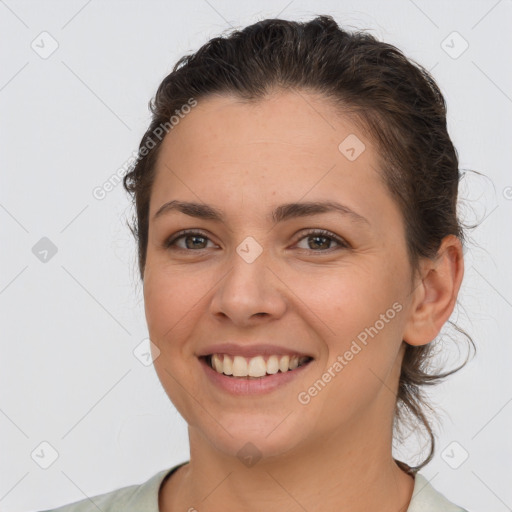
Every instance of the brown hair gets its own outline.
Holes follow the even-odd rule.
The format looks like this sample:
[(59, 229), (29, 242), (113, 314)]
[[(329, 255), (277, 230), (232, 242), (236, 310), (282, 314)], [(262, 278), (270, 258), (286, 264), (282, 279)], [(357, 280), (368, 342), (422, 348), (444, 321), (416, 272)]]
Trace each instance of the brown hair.
[[(318, 93), (348, 114), (365, 129), (376, 143), (380, 153), (382, 176), (404, 215), (409, 259), (413, 270), (417, 270), (420, 258), (434, 258), (444, 236), (454, 234), (464, 243), (464, 234), (456, 212), (459, 179), (458, 156), (447, 131), (445, 101), (433, 78), (422, 66), (408, 59), (396, 47), (379, 41), (367, 32), (348, 32), (340, 28), (331, 16), (319, 16), (308, 22), (297, 22), (278, 19), (267, 19), (208, 41), (196, 53), (182, 57), (160, 85), (150, 105), (152, 120), (140, 143), (138, 160), (123, 181), (126, 191), (132, 194), (136, 213), (130, 228), (138, 244), (139, 273), (143, 280), (148, 237), (149, 203), (155, 172), (155, 164), (162, 139), (154, 144), (154, 134), (193, 99), (198, 100), (214, 93), (231, 94), (248, 101), (261, 99), (275, 90), (290, 88)], [(435, 383), (463, 367), (467, 360), (459, 367), (444, 373), (429, 373), (433, 343), (421, 346), (407, 345), (402, 365), (395, 414), (395, 428), (401, 436), (400, 424), (412, 415), (425, 429), (430, 439), (430, 452), (421, 464), (412, 468), (397, 460), (403, 469), (414, 473), (433, 458), (435, 441), (433, 432), (423, 408), (429, 407), (420, 387)]]

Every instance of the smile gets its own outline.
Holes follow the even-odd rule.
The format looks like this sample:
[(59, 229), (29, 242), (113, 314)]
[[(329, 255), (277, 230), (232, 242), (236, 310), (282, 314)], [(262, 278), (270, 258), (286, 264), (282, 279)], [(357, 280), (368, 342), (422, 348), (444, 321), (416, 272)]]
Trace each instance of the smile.
[(276, 374), (279, 372), (283, 373), (290, 372), (309, 363), (313, 359), (309, 356), (285, 355), (259, 355), (249, 358), (237, 355), (233, 356), (226, 354), (212, 354), (204, 357), (206, 362), (213, 370), (220, 374), (233, 377), (254, 379)]

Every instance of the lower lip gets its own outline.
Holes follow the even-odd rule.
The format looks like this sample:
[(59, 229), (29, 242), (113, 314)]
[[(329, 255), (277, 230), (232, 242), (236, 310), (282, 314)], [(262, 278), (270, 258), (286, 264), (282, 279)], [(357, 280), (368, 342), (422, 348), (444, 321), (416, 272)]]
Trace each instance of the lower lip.
[(204, 369), (207, 376), (214, 384), (231, 394), (240, 396), (255, 395), (259, 395), (269, 393), (282, 386), (290, 382), (305, 371), (310, 365), (312, 361), (293, 370), (282, 373), (280, 371), (275, 374), (253, 379), (231, 377), (217, 372), (208, 365), (204, 358), (199, 358), (200, 363)]

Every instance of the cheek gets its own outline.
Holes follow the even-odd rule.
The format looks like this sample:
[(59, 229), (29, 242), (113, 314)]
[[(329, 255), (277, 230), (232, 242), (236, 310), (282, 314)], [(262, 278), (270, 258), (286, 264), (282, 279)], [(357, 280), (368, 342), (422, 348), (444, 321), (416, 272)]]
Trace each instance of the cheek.
[(324, 269), (320, 272), (310, 272), (295, 276), (293, 290), (297, 297), (316, 315), (323, 325), (329, 339), (343, 341), (356, 335), (378, 322), (377, 328), (382, 328), (381, 315), (385, 315), (384, 321), (390, 320), (383, 331), (389, 331), (393, 320), (397, 317), (397, 307), (393, 308), (393, 304), (400, 301), (403, 296), (403, 290), (400, 284), (401, 277), (397, 272), (392, 273), (381, 264), (369, 261), (364, 264), (353, 265), (341, 268)]
[[(190, 401), (190, 396), (200, 398), (201, 390), (197, 388), (197, 382), (190, 378), (191, 367), (187, 363), (192, 360), (187, 341), (196, 324), (200, 306), (198, 302), (205, 292), (189, 277), (184, 278), (179, 272), (173, 271), (172, 275), (169, 271), (155, 270), (146, 277), (144, 283), (144, 302), (146, 318), (150, 339), (158, 348), (158, 356), (153, 362), (154, 367), (160, 381), (168, 397), (189, 424), (195, 424), (194, 410), (196, 405), (194, 401)], [(185, 383), (187, 392), (183, 391)]]
[(309, 276), (296, 281), (294, 289), (299, 297), (304, 297), (308, 308), (315, 313), (317, 332), (324, 344), (325, 359), (315, 378), (329, 380), (329, 394), (333, 392), (332, 399), (344, 403), (352, 413), (364, 404), (370, 402), (383, 384), (394, 367), (401, 344), (401, 334), (404, 306), (401, 299), (402, 293), (401, 276), (397, 273), (390, 273), (385, 264), (372, 258), (367, 260), (366, 264), (353, 265), (349, 268), (332, 270), (324, 275)]
[(151, 273), (145, 278), (144, 287), (144, 303), (146, 319), (151, 339), (158, 345), (162, 345), (165, 350), (171, 339), (179, 339), (180, 335), (189, 324), (194, 321), (194, 307), (198, 310), (200, 306), (199, 302), (205, 291), (199, 280), (191, 276), (184, 277), (182, 273), (175, 270), (172, 272), (166, 270)]

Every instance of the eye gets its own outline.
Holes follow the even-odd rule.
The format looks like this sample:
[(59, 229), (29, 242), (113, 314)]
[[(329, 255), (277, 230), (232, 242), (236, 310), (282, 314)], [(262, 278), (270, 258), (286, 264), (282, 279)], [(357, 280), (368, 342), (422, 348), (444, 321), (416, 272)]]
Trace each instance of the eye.
[(308, 243), (306, 248), (314, 251), (315, 252), (330, 252), (333, 250), (338, 250), (335, 248), (325, 246), (332, 244), (330, 243), (334, 241), (339, 245), (338, 249), (344, 248), (349, 248), (349, 244), (339, 237), (330, 231), (324, 230), (313, 229), (306, 232), (306, 234), (299, 239), (299, 241), (306, 240), (311, 240), (314, 242), (312, 244)]
[[(184, 230), (172, 236), (164, 242), (165, 248), (170, 249), (175, 246), (181, 250), (201, 250), (206, 249), (207, 240), (211, 242), (206, 235), (199, 231), (191, 230)], [(177, 245), (176, 242), (182, 239), (185, 241), (185, 247)], [(192, 242), (188, 243), (189, 239)]]
[[(207, 249), (208, 241), (211, 242), (208, 236), (199, 231), (193, 230), (184, 230), (173, 235), (163, 243), (166, 249), (176, 248), (183, 251), (194, 250), (198, 251)], [(337, 249), (325, 246), (330, 246), (333, 241), (337, 244), (339, 249), (344, 248), (349, 248), (349, 244), (333, 233), (327, 230), (311, 229), (298, 240), (300, 241), (309, 239), (314, 241), (312, 244), (308, 243), (306, 249), (315, 252), (330, 252)], [(176, 242), (185, 240), (185, 246), (181, 246)]]

